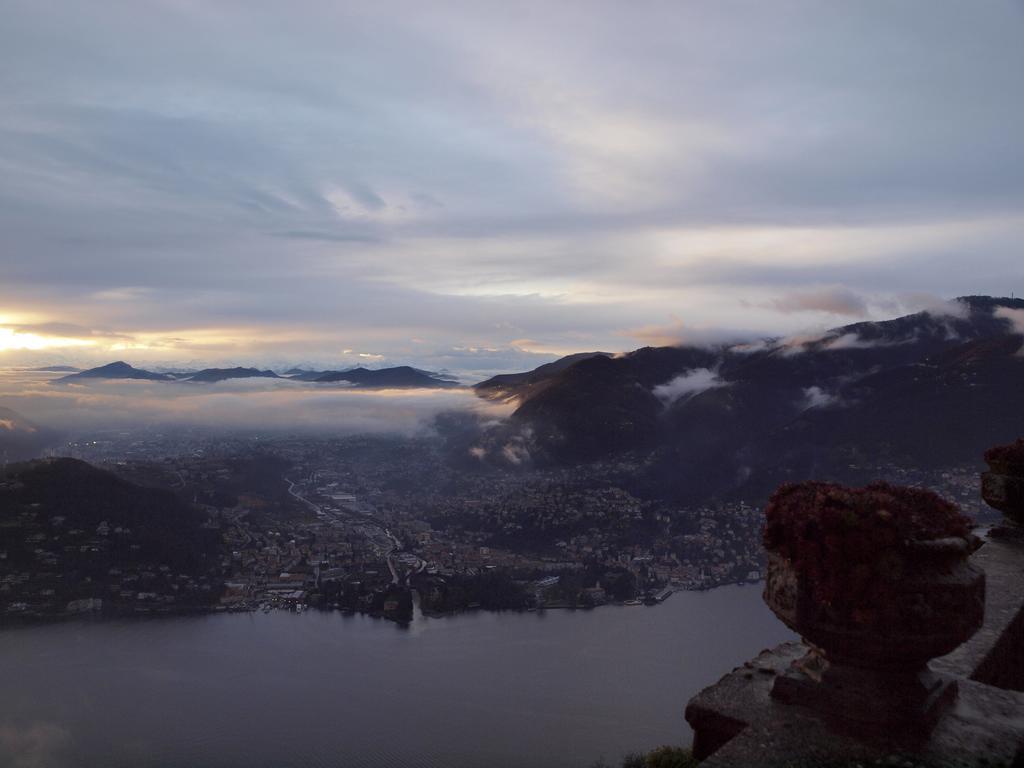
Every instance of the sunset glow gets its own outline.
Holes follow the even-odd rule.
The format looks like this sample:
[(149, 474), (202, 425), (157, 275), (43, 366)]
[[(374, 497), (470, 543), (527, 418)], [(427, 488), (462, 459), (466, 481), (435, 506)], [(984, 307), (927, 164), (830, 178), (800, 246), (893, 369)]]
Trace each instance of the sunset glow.
[(34, 351), (50, 349), (90, 347), (96, 346), (96, 342), (92, 340), (47, 336), (31, 333), (20, 332), (9, 328), (0, 327), (0, 352), (23, 350), (29, 350)]

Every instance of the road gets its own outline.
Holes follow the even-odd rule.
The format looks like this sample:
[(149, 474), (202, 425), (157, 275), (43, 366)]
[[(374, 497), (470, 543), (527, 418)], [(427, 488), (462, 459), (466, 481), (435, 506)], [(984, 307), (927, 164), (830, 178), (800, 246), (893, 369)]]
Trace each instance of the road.
[[(400, 575), (395, 562), (395, 553), (402, 551), (402, 543), (395, 535), (370, 513), (348, 510), (348, 514), (342, 520), (342, 513), (325, 511), (318, 505), (308, 499), (296, 490), (296, 483), (285, 477), (289, 485), (288, 493), (309, 508), (320, 518), (333, 525), (349, 527), (353, 525), (364, 533), (377, 550), (377, 554), (385, 559), (392, 576), (392, 584), (397, 585), (407, 580), (408, 576), (403, 579)], [(422, 571), (426, 564), (420, 561), (417, 571)]]
[(288, 493), (314, 511), (319, 516), (323, 514), (319, 506), (310, 501), (297, 492), (295, 490), (296, 484), (285, 476), (285, 481), (289, 483)]

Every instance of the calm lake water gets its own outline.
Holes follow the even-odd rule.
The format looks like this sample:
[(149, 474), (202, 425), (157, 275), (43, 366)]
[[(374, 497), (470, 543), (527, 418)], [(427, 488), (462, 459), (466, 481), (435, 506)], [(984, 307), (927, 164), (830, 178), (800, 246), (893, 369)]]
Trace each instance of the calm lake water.
[(588, 766), (601, 757), (613, 762), (629, 751), (650, 749), (663, 743), (688, 744), (692, 735), (682, 716), (687, 698), (763, 648), (792, 637), (762, 604), (759, 585), (677, 593), (657, 607), (607, 607), (591, 611), (501, 614), (481, 612), (440, 619), (419, 618), (407, 629), (366, 617), (317, 612), (219, 615), (154, 620), (79, 622), (0, 630), (0, 766), (297, 766), (488, 768), (508, 766)]

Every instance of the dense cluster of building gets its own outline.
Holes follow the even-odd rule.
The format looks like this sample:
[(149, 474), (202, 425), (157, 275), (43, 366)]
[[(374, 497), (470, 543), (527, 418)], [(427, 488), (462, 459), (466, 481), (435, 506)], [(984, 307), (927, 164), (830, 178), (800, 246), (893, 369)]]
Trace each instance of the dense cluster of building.
[[(760, 537), (763, 512), (752, 504), (735, 500), (686, 508), (640, 497), (615, 482), (623, 473), (599, 464), (563, 469), (526, 470), (466, 467), (452, 463), (436, 440), (428, 438), (366, 437), (333, 438), (111, 433), (68, 446), (77, 456), (114, 470), (134, 482), (170, 488), (204, 509), (223, 537), (221, 608), (250, 609), (315, 605), (363, 611), (399, 618), (409, 614), (409, 588), (418, 590), (425, 610), (438, 612), (466, 607), (535, 607), (630, 602), (666, 596), (666, 589), (698, 589), (761, 579), (764, 558)], [(175, 604), (176, 596), (220, 587), (182, 574), (166, 574), (158, 563), (154, 569), (109, 572), (109, 591), (142, 604)], [(849, 467), (867, 476), (934, 488), (976, 514), (977, 474), (973, 467), (926, 473), (898, 467)], [(8, 593), (7, 610), (21, 610), (26, 601), (8, 599), (28, 586), (43, 590), (54, 575), (47, 570), (48, 532), (25, 526), (21, 534), (38, 538), (38, 570), (4, 574), (0, 591)], [(61, 546), (101, 547), (119, 531), (66, 531)]]

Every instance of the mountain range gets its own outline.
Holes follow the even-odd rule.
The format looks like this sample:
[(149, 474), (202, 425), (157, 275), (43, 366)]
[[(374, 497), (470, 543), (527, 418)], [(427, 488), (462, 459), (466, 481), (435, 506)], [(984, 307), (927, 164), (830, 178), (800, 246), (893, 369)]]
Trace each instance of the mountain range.
[(461, 385), (436, 373), (405, 366), (377, 369), (356, 368), (344, 371), (316, 371), (300, 369), (292, 369), (280, 375), (271, 370), (244, 367), (226, 368), (211, 368), (183, 373), (162, 373), (136, 368), (123, 361), (118, 361), (101, 366), (54, 379), (53, 384), (87, 383), (94, 380), (128, 380), (175, 381), (197, 383), (213, 383), (229, 380), (254, 378), (285, 379), (321, 383), (337, 383), (359, 388), (452, 388)]
[(508, 428), (489, 437), (492, 442), (515, 440), (519, 457), (528, 454), (534, 462), (564, 465), (612, 458), (626, 453), (642, 458), (646, 480), (672, 495), (690, 499), (730, 493), (757, 495), (783, 480), (830, 476), (840, 478), (850, 465), (888, 463), (931, 468), (978, 461), (985, 448), (1024, 435), (1024, 300), (973, 296), (960, 298), (944, 311), (922, 312), (887, 321), (854, 323), (808, 338), (774, 339), (715, 347), (650, 347), (614, 357), (601, 353), (578, 354), (527, 373), (496, 377), (475, 386), (479, 397), (509, 399), (517, 404)]
[(451, 388), (460, 386), (457, 382), (441, 377), (437, 374), (413, 368), (408, 365), (382, 369), (368, 369), (360, 367), (345, 371), (331, 371), (321, 372), (319, 376), (312, 380), (318, 382), (347, 382), (356, 387), (389, 388)]
[(281, 378), (271, 370), (262, 370), (255, 368), (235, 367), (228, 369), (214, 368), (204, 369), (189, 375), (179, 377), (179, 380), (200, 383), (213, 383), (227, 380), (249, 378)]

